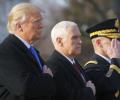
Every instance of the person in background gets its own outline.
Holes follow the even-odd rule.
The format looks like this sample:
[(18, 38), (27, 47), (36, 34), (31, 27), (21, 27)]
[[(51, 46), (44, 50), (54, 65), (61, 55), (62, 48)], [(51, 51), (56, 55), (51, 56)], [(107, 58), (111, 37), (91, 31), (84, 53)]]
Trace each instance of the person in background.
[(40, 38), (42, 29), (43, 29), (43, 25), (42, 21), (43, 19), (40, 8), (32, 4), (28, 3), (19, 3), (12, 8), (8, 16), (8, 23), (7, 27), (10, 34), (8, 35), (0, 45), (0, 100), (51, 100), (51, 97), (54, 95), (55, 91), (55, 85), (53, 81), (53, 75), (51, 71), (46, 65), (42, 58), (40, 56), (38, 51), (32, 46), (34, 42)]
[(91, 81), (86, 78), (84, 70), (82, 68), (78, 62), (75, 57), (80, 54), (81, 50), (81, 46), (82, 42), (81, 38), (81, 34), (78, 27), (76, 23), (69, 21), (61, 21), (54, 26), (51, 32), (51, 36), (53, 44), (55, 48), (55, 49), (51, 56), (48, 58), (47, 63), (52, 70), (54, 74), (54, 80), (56, 84), (56, 93), (54, 97), (53, 96), (53, 100), (95, 100), (95, 89), (94, 85)]
[(84, 68), (85, 68), (87, 74), (92, 81), (95, 85), (96, 89), (96, 99), (99, 100), (120, 100), (120, 40), (119, 42), (120, 37), (119, 28), (119, 24), (120, 20), (116, 18), (112, 19), (109, 19), (99, 23), (93, 26), (88, 28), (86, 31), (90, 36), (94, 49), (94, 53), (90, 60), (87, 62), (86, 63)]

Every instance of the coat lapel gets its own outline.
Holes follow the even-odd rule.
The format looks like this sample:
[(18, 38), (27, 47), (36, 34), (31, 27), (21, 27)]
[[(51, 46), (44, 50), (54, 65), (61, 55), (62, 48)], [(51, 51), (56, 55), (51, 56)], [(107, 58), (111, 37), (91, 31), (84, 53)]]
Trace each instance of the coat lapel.
[(27, 47), (15, 36), (11, 34), (7, 37), (7, 39), (5, 40), (11, 41), (14, 46), (15, 44), (15, 47), (17, 47), (20, 53), (24, 53), (26, 57), (26, 59), (27, 59), (31, 62), (33, 62), (35, 66), (31, 66), (33, 67), (37, 66), (37, 68), (32, 68), (37, 70), (35, 71), (38, 72), (38, 68), (41, 73), (43, 71), (41, 70), (40, 69), (38, 63), (37, 63), (32, 55)]
[(74, 66), (62, 55), (58, 52), (56, 51), (55, 50), (54, 55), (58, 57), (59, 61), (61, 61), (61, 63), (63, 63), (66, 69), (70, 71), (70, 72), (81, 84), (79, 85), (85, 85), (85, 84), (82, 78), (79, 73), (75, 70)]

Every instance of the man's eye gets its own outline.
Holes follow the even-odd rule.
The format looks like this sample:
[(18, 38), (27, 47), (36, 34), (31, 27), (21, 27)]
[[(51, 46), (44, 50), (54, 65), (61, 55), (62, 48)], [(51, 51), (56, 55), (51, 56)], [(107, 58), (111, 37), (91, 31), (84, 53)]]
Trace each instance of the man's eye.
[(35, 21), (31, 21), (34, 23), (41, 23), (41, 20), (33, 20)]

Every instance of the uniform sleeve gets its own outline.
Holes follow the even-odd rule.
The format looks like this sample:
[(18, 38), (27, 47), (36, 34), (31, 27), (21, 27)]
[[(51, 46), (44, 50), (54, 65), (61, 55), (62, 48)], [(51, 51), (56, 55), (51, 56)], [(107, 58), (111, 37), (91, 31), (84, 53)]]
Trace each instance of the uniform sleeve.
[[(118, 91), (119, 88), (120, 90), (120, 83), (119, 85), (120, 81), (120, 77), (119, 73), (115, 70), (114, 70), (110, 67), (109, 69), (107, 73), (106, 70), (102, 70), (102, 66), (103, 67), (106, 65), (100, 65), (96, 63), (97, 64), (91, 63), (90, 63), (85, 66), (85, 70), (87, 74), (87, 75), (90, 79), (91, 80), (92, 80), (96, 87), (96, 90), (100, 90), (98, 92), (101, 94), (103, 94), (107, 93), (111, 91), (115, 93), (117, 91)], [(110, 66), (113, 64), (119, 68), (119, 63), (117, 62), (120, 62), (115, 59), (112, 59), (112, 64)], [(109, 66), (107, 66), (105, 67), (109, 67)]]

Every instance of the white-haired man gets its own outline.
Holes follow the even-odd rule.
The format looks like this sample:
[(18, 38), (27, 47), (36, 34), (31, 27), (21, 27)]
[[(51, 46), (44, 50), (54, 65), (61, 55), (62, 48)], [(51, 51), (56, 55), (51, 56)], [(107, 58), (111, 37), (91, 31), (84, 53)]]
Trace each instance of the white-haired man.
[(42, 21), (42, 17), (40, 9), (34, 5), (33, 5), (29, 3), (20, 3), (13, 7), (9, 14), (8, 19), (8, 30), (10, 33), (0, 45), (0, 94), (0, 100), (50, 100), (51, 96), (54, 95), (55, 89), (54, 84), (52, 79), (53, 75), (51, 71), (44, 63), (44, 62), (35, 49), (31, 46), (34, 42), (40, 38), (42, 27), (43, 29)]
[(54, 74), (54, 78), (56, 85), (56, 94), (53, 98), (55, 99), (53, 100), (95, 100), (95, 96), (94, 98), (95, 93), (95, 89), (94, 84), (86, 78), (85, 74), (82, 68), (79, 64), (75, 58), (75, 56), (79, 55), (81, 51), (81, 42), (82, 44), (81, 38), (81, 34), (78, 27), (76, 23), (69, 21), (62, 21), (58, 23), (57, 23), (52, 30), (51, 35), (52, 41), (55, 48), (55, 50), (52, 55), (48, 58), (47, 63), (50, 67), (52, 70)]

